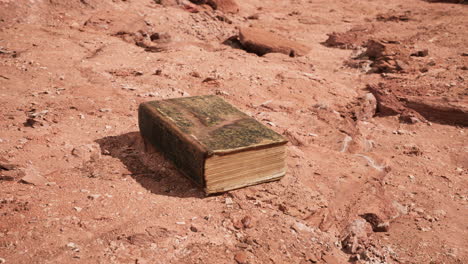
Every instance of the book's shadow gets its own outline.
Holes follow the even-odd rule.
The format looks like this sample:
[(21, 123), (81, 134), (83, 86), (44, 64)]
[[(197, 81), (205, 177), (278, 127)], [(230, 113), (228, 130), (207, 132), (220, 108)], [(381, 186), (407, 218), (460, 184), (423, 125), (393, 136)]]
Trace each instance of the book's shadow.
[(173, 164), (168, 160), (159, 152), (154, 150), (146, 151), (142, 138), (138, 132), (132, 132), (116, 136), (109, 136), (96, 140), (100, 147), (103, 155), (109, 155), (120, 160), (130, 173), (122, 176), (125, 177), (131, 177), (143, 187), (155, 194), (185, 198), (190, 197), (196, 197), (201, 198), (205, 197), (203, 191), (177, 171)]

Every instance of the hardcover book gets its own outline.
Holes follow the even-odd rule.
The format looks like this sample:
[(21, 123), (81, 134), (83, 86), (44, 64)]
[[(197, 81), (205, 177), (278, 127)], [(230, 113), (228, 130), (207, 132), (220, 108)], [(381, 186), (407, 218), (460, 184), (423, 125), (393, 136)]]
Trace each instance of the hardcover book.
[(287, 141), (280, 135), (244, 113), (217, 96), (209, 95), (203, 96), (186, 97), (146, 102), (141, 104), (139, 108), (139, 122), (140, 132), (146, 144), (150, 144), (160, 151), (173, 162), (180, 172), (203, 188), (207, 194), (222, 192), (247, 186), (279, 179), (285, 175), (286, 169), (285, 161)]

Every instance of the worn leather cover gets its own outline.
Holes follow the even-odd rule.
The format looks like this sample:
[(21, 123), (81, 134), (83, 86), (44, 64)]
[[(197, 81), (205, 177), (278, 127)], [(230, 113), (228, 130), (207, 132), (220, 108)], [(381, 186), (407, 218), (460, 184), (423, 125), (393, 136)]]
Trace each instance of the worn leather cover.
[(184, 97), (142, 103), (139, 108), (139, 125), (141, 134), (145, 141), (156, 147), (168, 158), (187, 176), (205, 188), (204, 173), (204, 160), (213, 155), (227, 155), (242, 151), (273, 146), (288, 143), (283, 137), (237, 109), (218, 96), (209, 95), (205, 96)]

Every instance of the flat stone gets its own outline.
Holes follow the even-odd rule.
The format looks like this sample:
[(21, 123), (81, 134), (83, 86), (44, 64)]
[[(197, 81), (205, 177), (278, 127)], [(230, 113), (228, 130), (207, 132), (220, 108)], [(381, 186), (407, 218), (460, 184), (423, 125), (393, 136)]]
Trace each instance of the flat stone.
[(24, 167), (23, 171), (25, 175), (22, 179), (21, 177), (21, 181), (28, 184), (39, 185), (44, 185), (48, 182), (46, 178), (44, 178), (33, 166), (29, 166), (25, 168)]
[(310, 50), (310, 48), (298, 42), (287, 39), (281, 36), (274, 33), (257, 28), (244, 27), (239, 29), (239, 40), (243, 46), (246, 51), (257, 54), (257, 55), (261, 56), (268, 53), (282, 53), (288, 55), (292, 57), (297, 56), (302, 56), (307, 54)]

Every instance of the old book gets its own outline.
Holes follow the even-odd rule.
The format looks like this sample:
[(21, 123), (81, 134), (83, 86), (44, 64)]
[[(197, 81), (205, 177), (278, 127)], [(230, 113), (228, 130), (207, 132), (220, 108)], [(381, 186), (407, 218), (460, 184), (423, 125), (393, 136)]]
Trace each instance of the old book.
[(284, 176), (286, 169), (285, 161), (287, 141), (283, 137), (237, 109), (219, 97), (208, 95), (161, 100), (142, 103), (139, 108), (139, 122), (140, 132), (146, 144), (150, 144), (163, 153), (185, 175), (204, 188), (207, 194), (216, 193), (265, 182), (276, 180)]

